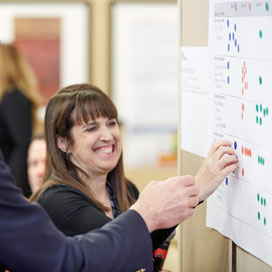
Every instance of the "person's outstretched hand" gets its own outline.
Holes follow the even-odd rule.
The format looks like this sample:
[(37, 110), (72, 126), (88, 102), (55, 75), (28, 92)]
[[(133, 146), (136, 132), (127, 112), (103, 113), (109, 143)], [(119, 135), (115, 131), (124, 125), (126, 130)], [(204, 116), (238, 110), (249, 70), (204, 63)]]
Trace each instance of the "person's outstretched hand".
[(153, 181), (148, 184), (142, 192), (134, 205), (132, 205), (130, 209), (134, 209), (141, 215), (145, 222), (150, 233), (151, 232), (158, 229), (170, 228), (182, 222), (193, 214), (193, 209), (199, 202), (198, 196), (199, 192), (199, 188), (195, 183), (194, 177), (190, 176), (178, 176), (176, 177), (172, 177), (164, 181)]
[(195, 177), (196, 184), (199, 186), (200, 190), (199, 196), (199, 200), (202, 201), (208, 198), (217, 188), (220, 184), (226, 177), (228, 175), (234, 171), (238, 168), (238, 160), (235, 154), (235, 149), (231, 148), (232, 142), (224, 140), (225, 141), (220, 141), (213, 143), (209, 152), (209, 153)]

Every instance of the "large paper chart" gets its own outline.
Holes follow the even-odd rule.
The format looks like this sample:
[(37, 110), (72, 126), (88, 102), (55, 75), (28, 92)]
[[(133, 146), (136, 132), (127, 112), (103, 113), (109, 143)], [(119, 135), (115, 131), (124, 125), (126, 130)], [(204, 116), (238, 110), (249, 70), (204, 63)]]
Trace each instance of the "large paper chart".
[(233, 240), (238, 245), (272, 266), (272, 145), (272, 24), (272, 1), (239, 1), (233, 2), (210, 0), (210, 18), (209, 41), (211, 64), (211, 84), (213, 100), (212, 109), (213, 126), (212, 130), (213, 140), (226, 139), (232, 140), (239, 160), (239, 170), (231, 174), (208, 200), (207, 219), (207, 226), (214, 228)]

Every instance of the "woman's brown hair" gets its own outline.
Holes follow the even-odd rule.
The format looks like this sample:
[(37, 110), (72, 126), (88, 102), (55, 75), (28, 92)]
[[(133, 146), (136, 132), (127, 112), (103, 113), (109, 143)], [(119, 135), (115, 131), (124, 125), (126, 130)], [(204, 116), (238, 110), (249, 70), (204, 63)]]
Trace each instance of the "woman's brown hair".
[[(47, 147), (47, 168), (45, 178), (45, 182), (41, 189), (30, 198), (31, 202), (37, 200), (42, 193), (49, 187), (54, 184), (67, 184), (74, 187), (82, 192), (90, 198), (99, 210), (104, 211), (108, 211), (107, 207), (96, 199), (92, 191), (87, 185), (79, 176), (79, 172), (88, 175), (84, 171), (80, 169), (72, 163), (69, 156), (58, 148), (57, 141), (58, 136), (66, 138), (69, 144), (74, 144), (70, 134), (71, 128), (75, 125), (79, 125), (87, 123), (90, 119), (94, 120), (101, 117), (118, 120), (118, 114), (116, 108), (108, 96), (95, 86), (88, 84), (79, 84), (77, 85), (72, 85), (62, 89), (50, 99), (46, 110), (45, 121), (45, 136)], [(127, 184), (124, 175), (122, 153), (119, 160), (113, 171), (108, 172), (107, 181), (111, 184), (113, 191), (117, 198), (122, 213), (129, 208), (135, 200), (127, 188)]]

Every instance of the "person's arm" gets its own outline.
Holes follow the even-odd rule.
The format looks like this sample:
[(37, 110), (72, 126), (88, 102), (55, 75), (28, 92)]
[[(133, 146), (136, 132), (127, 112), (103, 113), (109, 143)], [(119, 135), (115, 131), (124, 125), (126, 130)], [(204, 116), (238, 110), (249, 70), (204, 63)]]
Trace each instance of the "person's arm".
[(9, 166), (14, 177), (17, 185), (22, 188), (25, 195), (29, 195), (30, 191), (30, 188), (28, 184), (27, 173), (27, 152), (32, 133), (32, 116), (31, 103), (20, 91), (15, 89), (15, 90), (6, 93), (1, 103), (3, 115), (7, 126), (8, 126), (9, 133), (13, 146), (12, 152), (9, 157)]
[[(176, 226), (171, 228), (165, 229), (161, 229), (154, 231), (150, 234), (152, 239), (153, 251), (154, 251), (159, 248), (162, 244), (169, 236), (174, 230), (176, 227)], [(127, 179), (128, 188), (130, 191), (130, 192), (135, 198), (137, 200), (139, 196), (139, 192), (135, 184), (128, 180)]]
[(152, 271), (152, 248), (150, 236), (144, 220), (137, 211), (129, 211), (125, 213), (99, 230), (74, 238), (65, 237), (61, 232), (57, 230), (42, 207), (38, 204), (31, 204), (23, 197), (20, 191), (15, 186), (13, 182), (8, 168), (3, 161), (2, 155), (0, 150), (0, 266), (12, 271), (47, 271), (58, 272), (65, 271), (69, 272), (86, 271), (114, 271), (115, 267), (119, 271), (135, 271), (142, 268), (146, 268), (146, 271)]

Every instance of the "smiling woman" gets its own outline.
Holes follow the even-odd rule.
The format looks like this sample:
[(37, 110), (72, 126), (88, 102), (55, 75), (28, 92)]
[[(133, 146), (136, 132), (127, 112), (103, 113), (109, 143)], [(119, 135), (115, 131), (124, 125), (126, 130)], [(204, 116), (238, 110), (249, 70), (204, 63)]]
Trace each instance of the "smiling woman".
[[(46, 110), (45, 123), (45, 134), (48, 155), (45, 182), (39, 191), (31, 196), (31, 201), (37, 201), (43, 206), (58, 228), (66, 234), (72, 236), (84, 233), (101, 227), (128, 209), (138, 198), (139, 193), (135, 185), (124, 177), (121, 135), (116, 108), (108, 96), (95, 86), (87, 84), (81, 84), (65, 87), (50, 99)], [(154, 250), (160, 246), (174, 229), (152, 232), (153, 246)]]

